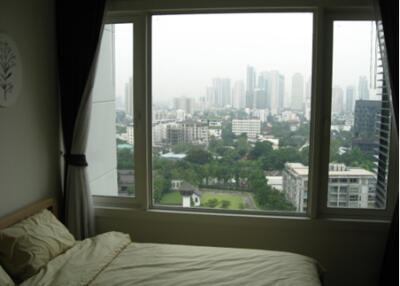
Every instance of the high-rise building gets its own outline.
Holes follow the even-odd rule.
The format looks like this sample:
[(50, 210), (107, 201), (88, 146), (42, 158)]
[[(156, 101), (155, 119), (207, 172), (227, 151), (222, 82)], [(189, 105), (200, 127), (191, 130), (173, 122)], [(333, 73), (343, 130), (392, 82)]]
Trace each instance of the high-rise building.
[[(329, 164), (329, 171), (328, 198), (328, 207), (355, 208), (363, 208), (374, 207), (375, 201), (375, 192), (376, 178), (373, 173), (364, 169), (348, 167), (343, 164)], [(288, 198), (296, 208), (296, 211), (301, 212), (306, 211), (307, 207), (308, 193), (308, 176), (309, 168), (300, 163), (286, 163), (283, 173), (283, 190)]]
[(226, 78), (215, 78), (213, 79), (212, 80), (212, 85), (211, 87), (207, 87), (207, 103), (208, 107), (224, 107), (228, 105), (231, 105), (231, 92), (230, 79)]
[(284, 76), (277, 71), (265, 71), (260, 74), (259, 81), (261, 81), (259, 85), (263, 88), (266, 89), (266, 93), (264, 94), (266, 103), (266, 107), (270, 110), (271, 114), (278, 114), (283, 110), (284, 106), (284, 98), (285, 92), (284, 87), (285, 83)]
[(133, 117), (133, 112), (134, 114), (133, 108), (134, 110), (133, 95), (133, 80), (131, 76), (128, 81), (128, 82), (125, 83), (125, 113), (130, 116)]
[(341, 113), (344, 111), (343, 106), (343, 89), (339, 86), (335, 86), (332, 90), (332, 112), (340, 114)]
[(236, 135), (246, 134), (248, 138), (255, 139), (261, 132), (261, 121), (256, 119), (245, 119), (241, 120), (237, 119), (233, 119), (235, 120), (232, 120), (232, 132)]
[(230, 79), (226, 78), (222, 78), (224, 79), (221, 79), (222, 88), (222, 92), (221, 96), (222, 100), (222, 107), (224, 107), (228, 105), (231, 105), (231, 86)]
[(291, 104), (291, 108), (294, 110), (303, 111), (304, 109), (304, 79), (303, 75), (299, 73), (295, 73), (292, 78), (292, 85)]
[(246, 107), (249, 108), (253, 108), (255, 107), (254, 90), (256, 86), (256, 73), (255, 68), (251, 66), (247, 66), (247, 70), (246, 75), (247, 75), (246, 80)]
[(369, 94), (368, 81), (367, 77), (363, 76), (360, 76), (359, 78), (358, 95), (358, 99), (367, 100), (369, 99)]
[(246, 104), (245, 97), (245, 90), (243, 81), (236, 81), (234, 84), (232, 92), (232, 105), (233, 107), (238, 109), (245, 108), (245, 102)]
[(355, 94), (356, 90), (354, 86), (347, 86), (346, 91), (346, 102), (345, 111), (348, 113), (352, 113), (354, 109), (354, 104)]
[(381, 101), (365, 100), (357, 100), (355, 106), (354, 131), (354, 137), (358, 138), (362, 137), (370, 140), (371, 142), (371, 138), (375, 137), (376, 133), (376, 124), (377, 118), (381, 108)]
[(255, 89), (254, 92), (255, 107), (258, 109), (264, 109), (269, 107), (270, 105), (270, 100), (268, 92), (268, 79), (265, 75), (265, 73), (260, 73), (259, 77), (258, 78), (258, 88)]
[(174, 104), (174, 109), (176, 110), (180, 109), (185, 111), (188, 114), (193, 114), (194, 110), (194, 100), (195, 99), (183, 96), (182, 96), (180, 97), (174, 98), (173, 102)]

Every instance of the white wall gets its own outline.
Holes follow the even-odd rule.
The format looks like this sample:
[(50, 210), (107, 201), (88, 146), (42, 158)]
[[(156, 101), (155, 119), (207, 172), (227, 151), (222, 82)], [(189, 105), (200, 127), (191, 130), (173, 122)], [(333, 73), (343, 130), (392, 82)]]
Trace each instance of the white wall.
[(6, 32), (17, 44), (21, 57), (23, 69), (22, 82), (19, 98), (15, 105), (8, 108), (0, 108), (0, 217), (37, 200), (58, 194), (60, 189), (59, 168), (59, 129), (58, 106), (56, 83), (56, 56), (54, 0), (37, 0), (33, 1), (15, 0), (0, 0), (0, 32)]
[(116, 144), (115, 109), (114, 72), (114, 52), (113, 31), (108, 24), (104, 31), (100, 49), (99, 58), (93, 91), (92, 106), (92, 112), (91, 116), (87, 150), (88, 172), (91, 190), (94, 195), (118, 195), (117, 175)]

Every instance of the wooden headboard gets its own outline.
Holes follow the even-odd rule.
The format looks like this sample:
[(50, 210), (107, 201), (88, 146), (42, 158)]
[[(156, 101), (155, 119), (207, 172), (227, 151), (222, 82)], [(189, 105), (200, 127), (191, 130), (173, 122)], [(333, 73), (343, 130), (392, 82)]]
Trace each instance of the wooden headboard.
[(48, 209), (51, 210), (54, 215), (57, 216), (58, 212), (57, 211), (57, 207), (56, 200), (52, 198), (48, 198), (36, 202), (29, 205), (3, 218), (0, 218), (0, 229), (2, 229), (12, 225), (39, 212), (44, 209)]

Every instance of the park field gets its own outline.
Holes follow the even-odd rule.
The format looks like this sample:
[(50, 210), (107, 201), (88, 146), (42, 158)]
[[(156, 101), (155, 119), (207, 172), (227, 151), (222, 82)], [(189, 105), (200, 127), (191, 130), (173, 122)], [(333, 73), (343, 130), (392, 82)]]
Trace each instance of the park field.
[[(211, 200), (217, 200), (215, 208), (222, 208), (222, 202), (225, 201), (229, 202), (227, 206), (224, 207), (227, 209), (242, 209), (244, 204), (244, 198), (242, 194), (233, 192), (231, 193), (224, 191), (219, 192), (217, 191), (201, 191), (201, 196), (200, 198), (202, 206), (207, 206), (207, 202)], [(165, 194), (161, 199), (159, 204), (179, 205), (183, 204), (182, 203), (182, 198), (179, 192), (172, 192)]]

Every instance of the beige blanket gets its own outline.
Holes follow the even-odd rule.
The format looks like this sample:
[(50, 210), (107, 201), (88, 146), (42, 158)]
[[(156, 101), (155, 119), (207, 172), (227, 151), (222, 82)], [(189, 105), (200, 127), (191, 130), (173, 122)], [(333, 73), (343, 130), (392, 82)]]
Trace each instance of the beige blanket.
[(292, 253), (271, 251), (243, 249), (190, 246), (179, 245), (132, 243), (101, 273), (97, 277), (90, 285), (101, 286), (105, 285), (170, 286), (182, 286), (207, 285), (218, 286), (227, 285), (232, 286), (236, 285), (240, 286), (273, 285), (280, 286), (291, 285), (300, 286), (304, 285), (309, 286), (320, 285), (316, 261), (310, 258)]
[(127, 235), (112, 232), (104, 234), (90, 240), (86, 240), (78, 244), (64, 254), (54, 259), (35, 276), (25, 282), (22, 286), (72, 285), (109, 286), (113, 285), (158, 286), (182, 286), (205, 285), (219, 286), (226, 285), (233, 286), (270, 285), (283, 286), (287, 285), (306, 286), (320, 285), (316, 261), (310, 258), (292, 253), (271, 251), (225, 248), (220, 248), (176, 245), (135, 243), (131, 243)]
[(90, 285), (90, 282), (131, 242), (129, 235), (116, 232), (111, 232), (99, 235), (94, 238), (85, 240), (77, 243), (63, 254), (57, 257), (52, 260), (34, 276), (20, 284), (23, 286), (83, 286)]

